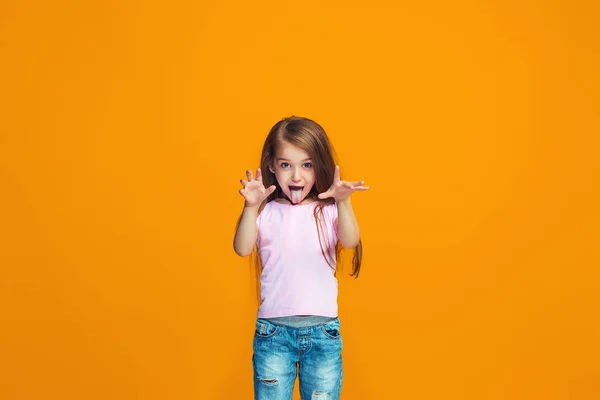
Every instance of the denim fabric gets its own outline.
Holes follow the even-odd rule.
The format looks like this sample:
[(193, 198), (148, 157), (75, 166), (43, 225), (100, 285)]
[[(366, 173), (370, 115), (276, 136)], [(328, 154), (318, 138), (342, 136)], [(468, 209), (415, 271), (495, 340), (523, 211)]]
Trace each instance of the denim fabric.
[(342, 380), (342, 342), (339, 319), (336, 318), (326, 323), (310, 327), (296, 328), (277, 324), (264, 319), (257, 319), (253, 344), (254, 392), (254, 400), (291, 400), (295, 381), (298, 375), (302, 400), (338, 400), (340, 396)]
[(306, 316), (292, 316), (286, 317), (264, 318), (268, 321), (273, 323), (277, 325), (282, 325), (297, 328), (314, 326), (326, 323), (336, 319), (331, 317), (319, 316), (308, 315)]

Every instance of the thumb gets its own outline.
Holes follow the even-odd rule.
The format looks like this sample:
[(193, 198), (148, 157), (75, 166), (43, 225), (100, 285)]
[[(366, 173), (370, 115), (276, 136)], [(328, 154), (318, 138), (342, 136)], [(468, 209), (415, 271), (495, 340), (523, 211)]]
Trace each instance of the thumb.
[(271, 185), (268, 189), (267, 187), (267, 195), (268, 195), (272, 194), (276, 189), (276, 186), (275, 185)]
[(325, 192), (318, 194), (318, 198), (321, 199), (325, 199), (329, 197), (328, 191), (326, 192)]

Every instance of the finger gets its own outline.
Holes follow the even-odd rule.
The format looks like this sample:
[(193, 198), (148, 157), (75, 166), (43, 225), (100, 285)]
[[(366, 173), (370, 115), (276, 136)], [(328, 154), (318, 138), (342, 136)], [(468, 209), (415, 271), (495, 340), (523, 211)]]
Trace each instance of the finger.
[(277, 186), (273, 185), (271, 186), (267, 189), (268, 193), (268, 195), (272, 194), (276, 189), (276, 187)]
[(352, 187), (355, 187), (363, 185), (366, 182), (362, 181), (355, 181), (353, 182), (349, 182)]
[(252, 181), (254, 179), (253, 176), (252, 170), (248, 169), (246, 175), (247, 173), (248, 181)]
[(241, 184), (245, 187), (247, 183), (247, 181), (243, 179), (240, 179)]
[(245, 196), (245, 189), (241, 189), (239, 190), (240, 196), (241, 194), (244, 198)]
[(334, 171), (334, 182), (340, 181), (340, 168), (337, 164)]
[(260, 168), (258, 168), (256, 174), (256, 180), (262, 181), (262, 173)]
[(330, 197), (330, 195), (329, 191), (328, 191), (318, 194), (318, 198), (321, 199), (325, 199), (329, 197)]

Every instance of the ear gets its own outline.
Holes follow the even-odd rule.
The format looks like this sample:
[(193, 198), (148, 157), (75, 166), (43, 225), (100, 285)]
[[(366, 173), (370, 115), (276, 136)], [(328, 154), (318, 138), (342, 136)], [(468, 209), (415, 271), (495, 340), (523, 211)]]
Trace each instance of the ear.
[(275, 174), (274, 169), (273, 170), (272, 166), (269, 166), (268, 168), (271, 173)]

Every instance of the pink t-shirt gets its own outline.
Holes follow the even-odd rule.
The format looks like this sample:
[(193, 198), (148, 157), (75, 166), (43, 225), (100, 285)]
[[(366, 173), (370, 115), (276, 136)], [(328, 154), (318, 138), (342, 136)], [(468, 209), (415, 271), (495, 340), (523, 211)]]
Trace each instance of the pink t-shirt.
[[(314, 213), (317, 201), (304, 205), (283, 204), (270, 200), (258, 216), (257, 223), (259, 228), (257, 242), (263, 267), (260, 279), (261, 285), (261, 302), (258, 312), (258, 318), (269, 318), (298, 315), (315, 315), (331, 317), (337, 317), (337, 306), (338, 284), (333, 268), (326, 261), (322, 253)], [(338, 238), (337, 231), (334, 221), (338, 216), (336, 203), (323, 207), (324, 225), (322, 232), (323, 251), (329, 252), (330, 262), (335, 265), (335, 248)]]

